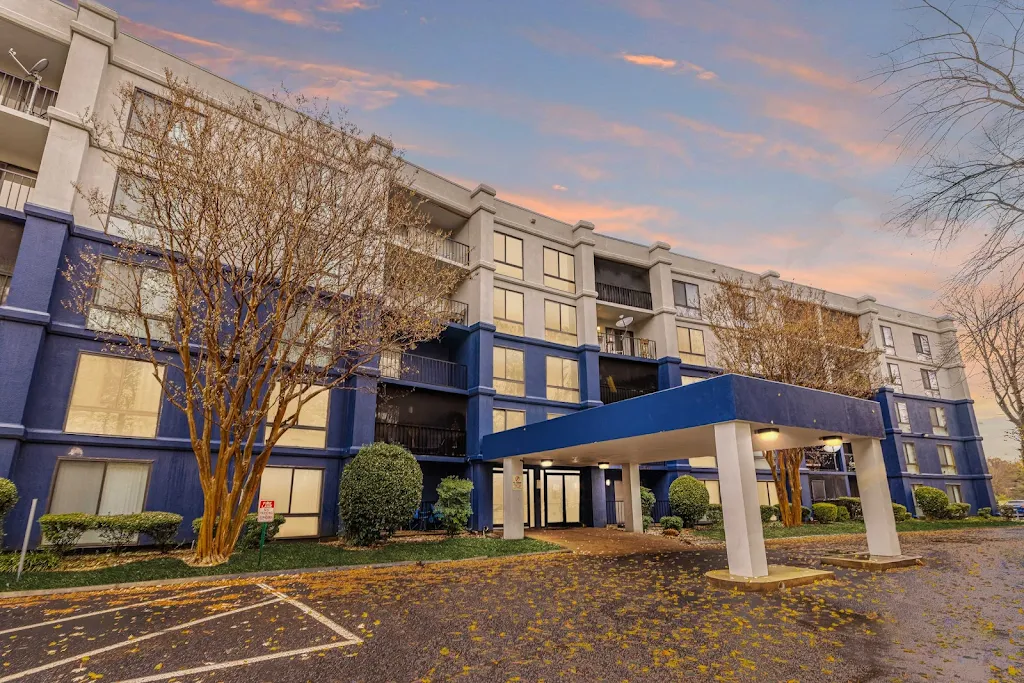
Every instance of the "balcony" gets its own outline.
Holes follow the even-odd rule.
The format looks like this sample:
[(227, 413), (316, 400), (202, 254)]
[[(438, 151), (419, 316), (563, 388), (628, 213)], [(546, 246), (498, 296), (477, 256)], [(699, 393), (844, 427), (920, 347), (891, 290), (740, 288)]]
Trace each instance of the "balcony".
[(6, 301), (7, 296), (9, 291), (12, 274), (0, 271), (0, 305), (3, 305)]
[(443, 319), (447, 322), (464, 326), (468, 324), (469, 310), (468, 304), (454, 300), (447, 300), (442, 308)]
[(0, 207), (20, 211), (24, 211), (24, 206), (36, 182), (35, 177), (8, 169), (0, 167)]
[(455, 457), (464, 456), (466, 451), (466, 434), (464, 430), (416, 425), (400, 424), (377, 421), (375, 425), (375, 440), (403, 446), (416, 455), (442, 456)]
[(643, 389), (620, 387), (613, 387), (603, 382), (600, 385), (600, 396), (602, 403), (608, 404), (633, 398), (653, 393), (653, 391)]
[(838, 472), (842, 471), (841, 462), (841, 451), (830, 452), (819, 449), (807, 450), (805, 457), (805, 466), (809, 471), (832, 472)]
[(599, 333), (599, 342), (602, 352), (647, 359), (657, 359), (655, 342), (651, 340), (607, 333)]
[(395, 242), (415, 251), (428, 254), (438, 259), (462, 266), (469, 266), (469, 246), (451, 238), (433, 234), (429, 231), (421, 231), (417, 228), (414, 234), (411, 230), (402, 233), (396, 238)]
[(598, 300), (642, 309), (651, 310), (653, 306), (651, 293), (639, 290), (633, 289), (597, 282), (596, 287), (598, 295)]
[(465, 365), (450, 362), (411, 354), (403, 354), (398, 352), (386, 351), (381, 354), (380, 365), (380, 373), (382, 377), (423, 384), (461, 389), (467, 389), (467, 369)]
[(38, 86), (34, 83), (24, 78), (0, 71), (0, 106), (7, 107), (16, 111), (40, 118), (46, 119), (48, 108), (56, 103), (58, 92), (49, 88)]

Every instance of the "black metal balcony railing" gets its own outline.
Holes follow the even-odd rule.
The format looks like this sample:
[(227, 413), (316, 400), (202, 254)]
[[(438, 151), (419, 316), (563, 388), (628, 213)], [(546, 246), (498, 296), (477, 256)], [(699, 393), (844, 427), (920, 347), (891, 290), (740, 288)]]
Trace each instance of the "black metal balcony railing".
[(21, 211), (35, 185), (36, 179), (35, 177), (0, 167), (0, 207)]
[(380, 362), (380, 374), (384, 377), (425, 384), (463, 389), (467, 389), (467, 366), (459, 364), (410, 354), (403, 354), (396, 352), (382, 352)]
[(808, 470), (821, 471), (828, 472), (832, 471), (836, 472), (841, 471), (841, 457), (839, 452), (832, 453), (821, 451), (810, 451), (806, 453), (805, 461), (805, 465)]
[(57, 91), (41, 86), (37, 88), (32, 81), (4, 72), (0, 70), (0, 105), (41, 118), (46, 118), (48, 108), (56, 103)]
[(469, 246), (450, 238), (446, 238), (438, 243), (435, 253), (437, 257), (465, 266), (469, 265), (469, 256), (470, 250)]
[(599, 333), (599, 342), (603, 352), (648, 359), (657, 359), (655, 342), (653, 340), (617, 335), (613, 333)]
[(5, 303), (9, 291), (12, 275), (6, 272), (0, 271), (0, 305)]
[(444, 307), (443, 314), (447, 322), (463, 325), (468, 325), (469, 309), (468, 304), (454, 300), (446, 300)]
[(375, 440), (403, 446), (416, 455), (448, 456), (464, 456), (466, 451), (466, 434), (464, 430), (417, 425), (397, 424), (377, 421), (375, 428)]
[(607, 301), (612, 303), (650, 310), (653, 306), (651, 293), (603, 283), (597, 281), (596, 286), (599, 300)]
[(608, 385), (603, 383), (600, 386), (600, 394), (601, 400), (604, 404), (608, 404), (653, 393), (653, 391), (640, 389), (617, 387), (614, 389)]

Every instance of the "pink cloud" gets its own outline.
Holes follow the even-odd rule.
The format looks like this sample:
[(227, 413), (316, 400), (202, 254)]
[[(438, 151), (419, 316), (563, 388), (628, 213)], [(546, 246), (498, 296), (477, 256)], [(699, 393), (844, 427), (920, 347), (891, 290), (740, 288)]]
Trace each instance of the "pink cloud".
[(711, 71), (691, 62), (659, 57), (654, 55), (622, 53), (621, 59), (635, 65), (680, 73), (694, 73), (699, 80), (714, 80), (718, 75)]
[(299, 26), (320, 28), (327, 30), (338, 30), (341, 26), (321, 15), (328, 14), (346, 13), (357, 10), (368, 10), (371, 6), (359, 0), (215, 0), (216, 4), (267, 17), (285, 23)]
[(870, 91), (867, 87), (843, 76), (838, 68), (834, 70), (825, 71), (817, 67), (795, 59), (774, 57), (754, 52), (750, 50), (733, 46), (723, 50), (727, 56), (752, 63), (772, 73), (781, 74), (802, 82), (818, 87), (832, 90), (853, 91), (864, 93)]

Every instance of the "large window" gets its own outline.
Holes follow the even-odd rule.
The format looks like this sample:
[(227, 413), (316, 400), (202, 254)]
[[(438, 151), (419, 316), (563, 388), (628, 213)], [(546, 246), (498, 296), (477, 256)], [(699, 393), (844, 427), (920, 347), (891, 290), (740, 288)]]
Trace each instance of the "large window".
[(937, 446), (941, 470), (942, 474), (957, 474), (958, 472), (955, 460), (953, 448), (947, 444), (941, 444)]
[(899, 365), (892, 363), (888, 363), (887, 367), (889, 378), (889, 384), (897, 391), (901, 393), (903, 392), (903, 387)]
[(494, 232), (494, 255), (496, 272), (517, 279), (523, 280), (523, 240), (500, 233)]
[(496, 329), (500, 332), (520, 336), (524, 335), (524, 296), (521, 292), (495, 287), (494, 292), (493, 310)]
[(316, 537), (320, 535), (320, 515), (322, 503), (323, 470), (318, 468), (301, 468), (269, 466), (264, 469), (261, 480), (259, 496), (260, 500), (274, 500), (275, 514), (284, 514), (285, 520), (278, 533), (277, 538)]
[(922, 381), (926, 395), (937, 398), (940, 397), (940, 392), (937, 378), (937, 374), (935, 370), (923, 369), (921, 371)]
[(574, 346), (577, 344), (577, 328), (576, 307), (555, 301), (545, 300), (545, 339), (552, 342)]
[(520, 350), (495, 346), (493, 350), (493, 359), (494, 387), (497, 393), (512, 396), (525, 396), (524, 367), (524, 352)]
[[(297, 422), (280, 436), (276, 445), (304, 448), (325, 448), (329, 410), (329, 391), (325, 391), (320, 387), (311, 387), (304, 390), (301, 397), (297, 396), (289, 401), (285, 409), (285, 420), (297, 412)], [(279, 385), (275, 384), (271, 390), (265, 437), (270, 437), (271, 423), (277, 410), (279, 393)], [(299, 407), (300, 398), (311, 396), (306, 402)]]
[(291, 310), (292, 315), (286, 320), (281, 336), (282, 345), (287, 344), (286, 360), (294, 363), (298, 361), (309, 346), (313, 347), (305, 356), (304, 365), (322, 368), (333, 364), (337, 351), (337, 315), (321, 307), (297, 306)]
[(571, 359), (554, 356), (548, 356), (546, 360), (547, 390), (546, 395), (549, 400), (578, 403), (580, 399), (578, 361)]
[(89, 329), (128, 334), (146, 339), (146, 325), (152, 340), (170, 340), (170, 331), (174, 318), (173, 287), (169, 273), (158, 269), (133, 265), (104, 258), (100, 263), (98, 285), (88, 312), (86, 325)]
[(932, 433), (936, 435), (944, 436), (948, 435), (948, 430), (947, 425), (945, 408), (940, 406), (929, 407), (929, 412), (932, 429)]
[(947, 495), (951, 503), (964, 503), (961, 485), (951, 484), (945, 486)]
[(912, 431), (911, 428), (909, 413), (907, 403), (902, 401), (895, 403), (898, 423), (898, 425), (901, 431), (906, 432)]
[(674, 302), (676, 307), (677, 315), (697, 319), (701, 319), (701, 310), (700, 303), (699, 286), (692, 283), (673, 281)]
[(903, 447), (906, 463), (906, 472), (913, 474), (919, 474), (920, 472), (915, 443), (910, 442), (904, 442)]
[[(141, 513), (144, 508), (150, 475), (151, 463), (147, 461), (66, 459), (59, 459), (47, 510), (51, 514), (80, 513), (106, 515)], [(84, 533), (78, 544), (94, 545), (102, 542), (97, 531)]]
[(174, 111), (172, 103), (165, 99), (141, 90), (136, 90), (134, 96), (127, 129), (126, 141), (130, 142), (132, 135), (146, 134), (144, 118), (160, 127), (165, 128), (167, 141), (186, 147), (189, 143), (189, 135), (185, 121), (171, 121)]
[(544, 283), (546, 286), (570, 293), (575, 293), (574, 256), (544, 246), (543, 251)]
[(525, 426), (525, 411), (504, 409), (492, 409), (492, 431), (495, 433), (510, 429)]
[(165, 368), (159, 368), (160, 380), (155, 375), (152, 363), (110, 356), (83, 353), (79, 357), (65, 424), (65, 432), (132, 437), (156, 437), (162, 394), (161, 381)]
[(758, 481), (757, 486), (759, 501), (759, 505), (775, 505), (779, 504), (778, 495), (774, 482), (769, 481)]
[(105, 230), (111, 234), (127, 237), (149, 244), (160, 244), (158, 232), (144, 221), (145, 203), (139, 200), (157, 191), (148, 179), (119, 172), (115, 184)]
[(915, 349), (920, 360), (931, 360), (932, 357), (931, 352), (929, 338), (925, 335), (917, 333), (913, 334)]
[(702, 330), (683, 327), (677, 327), (677, 339), (679, 355), (682, 362), (690, 364), (703, 366), (707, 364), (704, 338), (704, 334)]
[(882, 334), (885, 353), (891, 355), (895, 355), (896, 353), (893, 334), (891, 327), (885, 326), (881, 326), (881, 330)]

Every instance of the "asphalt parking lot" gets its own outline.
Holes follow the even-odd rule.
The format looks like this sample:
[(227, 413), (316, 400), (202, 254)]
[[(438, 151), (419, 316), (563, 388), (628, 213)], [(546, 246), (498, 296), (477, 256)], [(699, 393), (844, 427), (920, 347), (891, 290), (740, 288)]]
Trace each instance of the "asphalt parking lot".
[[(266, 579), (0, 600), (0, 682), (143, 681), (436, 681), (575, 680), (798, 681), (1024, 681), (1024, 528), (915, 536), (904, 540), (905, 550), (926, 554), (927, 566), (881, 574), (840, 570), (835, 580), (765, 596), (710, 590), (702, 572), (725, 565), (722, 550), (677, 549), (656, 542), (609, 553), (607, 537), (598, 552), (587, 553), (584, 535), (575, 554), (285, 576)], [(770, 561), (810, 566), (823, 550), (855, 547), (859, 540), (821, 539), (770, 546)]]

